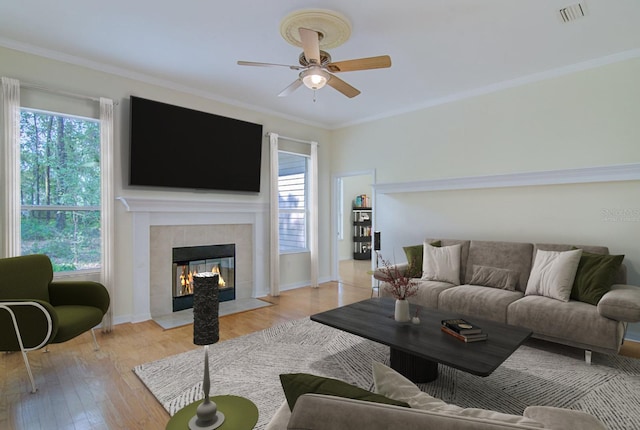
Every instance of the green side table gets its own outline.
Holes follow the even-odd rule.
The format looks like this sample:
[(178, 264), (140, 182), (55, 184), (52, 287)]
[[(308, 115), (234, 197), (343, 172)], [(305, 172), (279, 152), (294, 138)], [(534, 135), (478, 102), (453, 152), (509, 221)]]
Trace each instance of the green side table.
[[(242, 397), (229, 395), (222, 395), (210, 397), (211, 401), (215, 402), (219, 411), (225, 415), (225, 422), (217, 429), (222, 430), (252, 430), (258, 421), (258, 410), (255, 404), (250, 400)], [(203, 400), (199, 400), (186, 406), (177, 412), (169, 421), (165, 430), (188, 430), (188, 424), (190, 419), (195, 416), (197, 407)]]

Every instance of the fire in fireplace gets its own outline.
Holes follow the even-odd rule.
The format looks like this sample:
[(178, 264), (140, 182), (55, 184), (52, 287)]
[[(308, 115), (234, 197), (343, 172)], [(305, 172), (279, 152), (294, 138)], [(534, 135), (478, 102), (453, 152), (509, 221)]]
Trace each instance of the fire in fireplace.
[(173, 303), (173, 312), (193, 307), (193, 276), (198, 273), (211, 272), (219, 274), (219, 301), (235, 300), (235, 244), (225, 244), (223, 245), (216, 245), (173, 248), (173, 277), (172, 281)]

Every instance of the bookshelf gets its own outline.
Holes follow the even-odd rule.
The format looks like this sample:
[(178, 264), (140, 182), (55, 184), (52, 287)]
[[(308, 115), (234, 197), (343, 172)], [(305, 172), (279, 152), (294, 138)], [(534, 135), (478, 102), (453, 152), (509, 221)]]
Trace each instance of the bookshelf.
[(352, 207), (353, 231), (353, 256), (354, 260), (371, 260), (372, 240), (372, 211), (371, 207)]

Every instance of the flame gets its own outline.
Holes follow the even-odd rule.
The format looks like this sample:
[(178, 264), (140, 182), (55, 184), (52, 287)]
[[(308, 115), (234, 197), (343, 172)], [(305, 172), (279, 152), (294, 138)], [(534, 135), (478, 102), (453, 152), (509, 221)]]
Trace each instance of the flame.
[(212, 269), (212, 273), (220, 275), (219, 276), (218, 284), (220, 287), (224, 287), (226, 285), (224, 280), (222, 276), (221, 275), (220, 270), (218, 265), (215, 265)]
[[(182, 272), (180, 276), (181, 295), (193, 294), (193, 277), (199, 272), (193, 271), (189, 271), (187, 274), (187, 267), (183, 267)], [(211, 272), (215, 274), (218, 274), (219, 278), (218, 283), (219, 287), (225, 287), (226, 284), (221, 274), (219, 266), (216, 265), (212, 267)]]

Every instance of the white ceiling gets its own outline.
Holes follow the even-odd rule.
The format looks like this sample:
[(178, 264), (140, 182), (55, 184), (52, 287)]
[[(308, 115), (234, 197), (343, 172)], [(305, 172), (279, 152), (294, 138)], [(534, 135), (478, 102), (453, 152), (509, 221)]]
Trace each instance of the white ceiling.
[[(640, 56), (640, 0), (582, 0), (588, 12), (585, 18), (566, 24), (560, 21), (558, 9), (577, 2), (573, 0), (319, 0), (223, 1), (201, 0), (111, 0), (107, 2), (80, 0), (2, 0), (0, 4), (0, 45), (67, 61), (175, 88), (236, 105), (245, 106), (328, 128), (335, 128), (414, 109), (520, 82), (586, 66)], [(334, 61), (388, 54), (392, 59), (392, 68), (342, 73), (340, 77), (363, 92), (350, 100), (328, 86), (319, 91), (314, 103), (312, 91), (302, 87), (289, 97), (277, 97), (278, 93), (296, 79), (298, 72), (284, 68), (243, 67), (236, 65), (236, 60), (296, 64), (301, 49), (286, 43), (279, 33), (280, 22), (288, 13), (305, 8), (331, 9), (349, 18), (353, 34), (342, 46), (329, 50)]]

